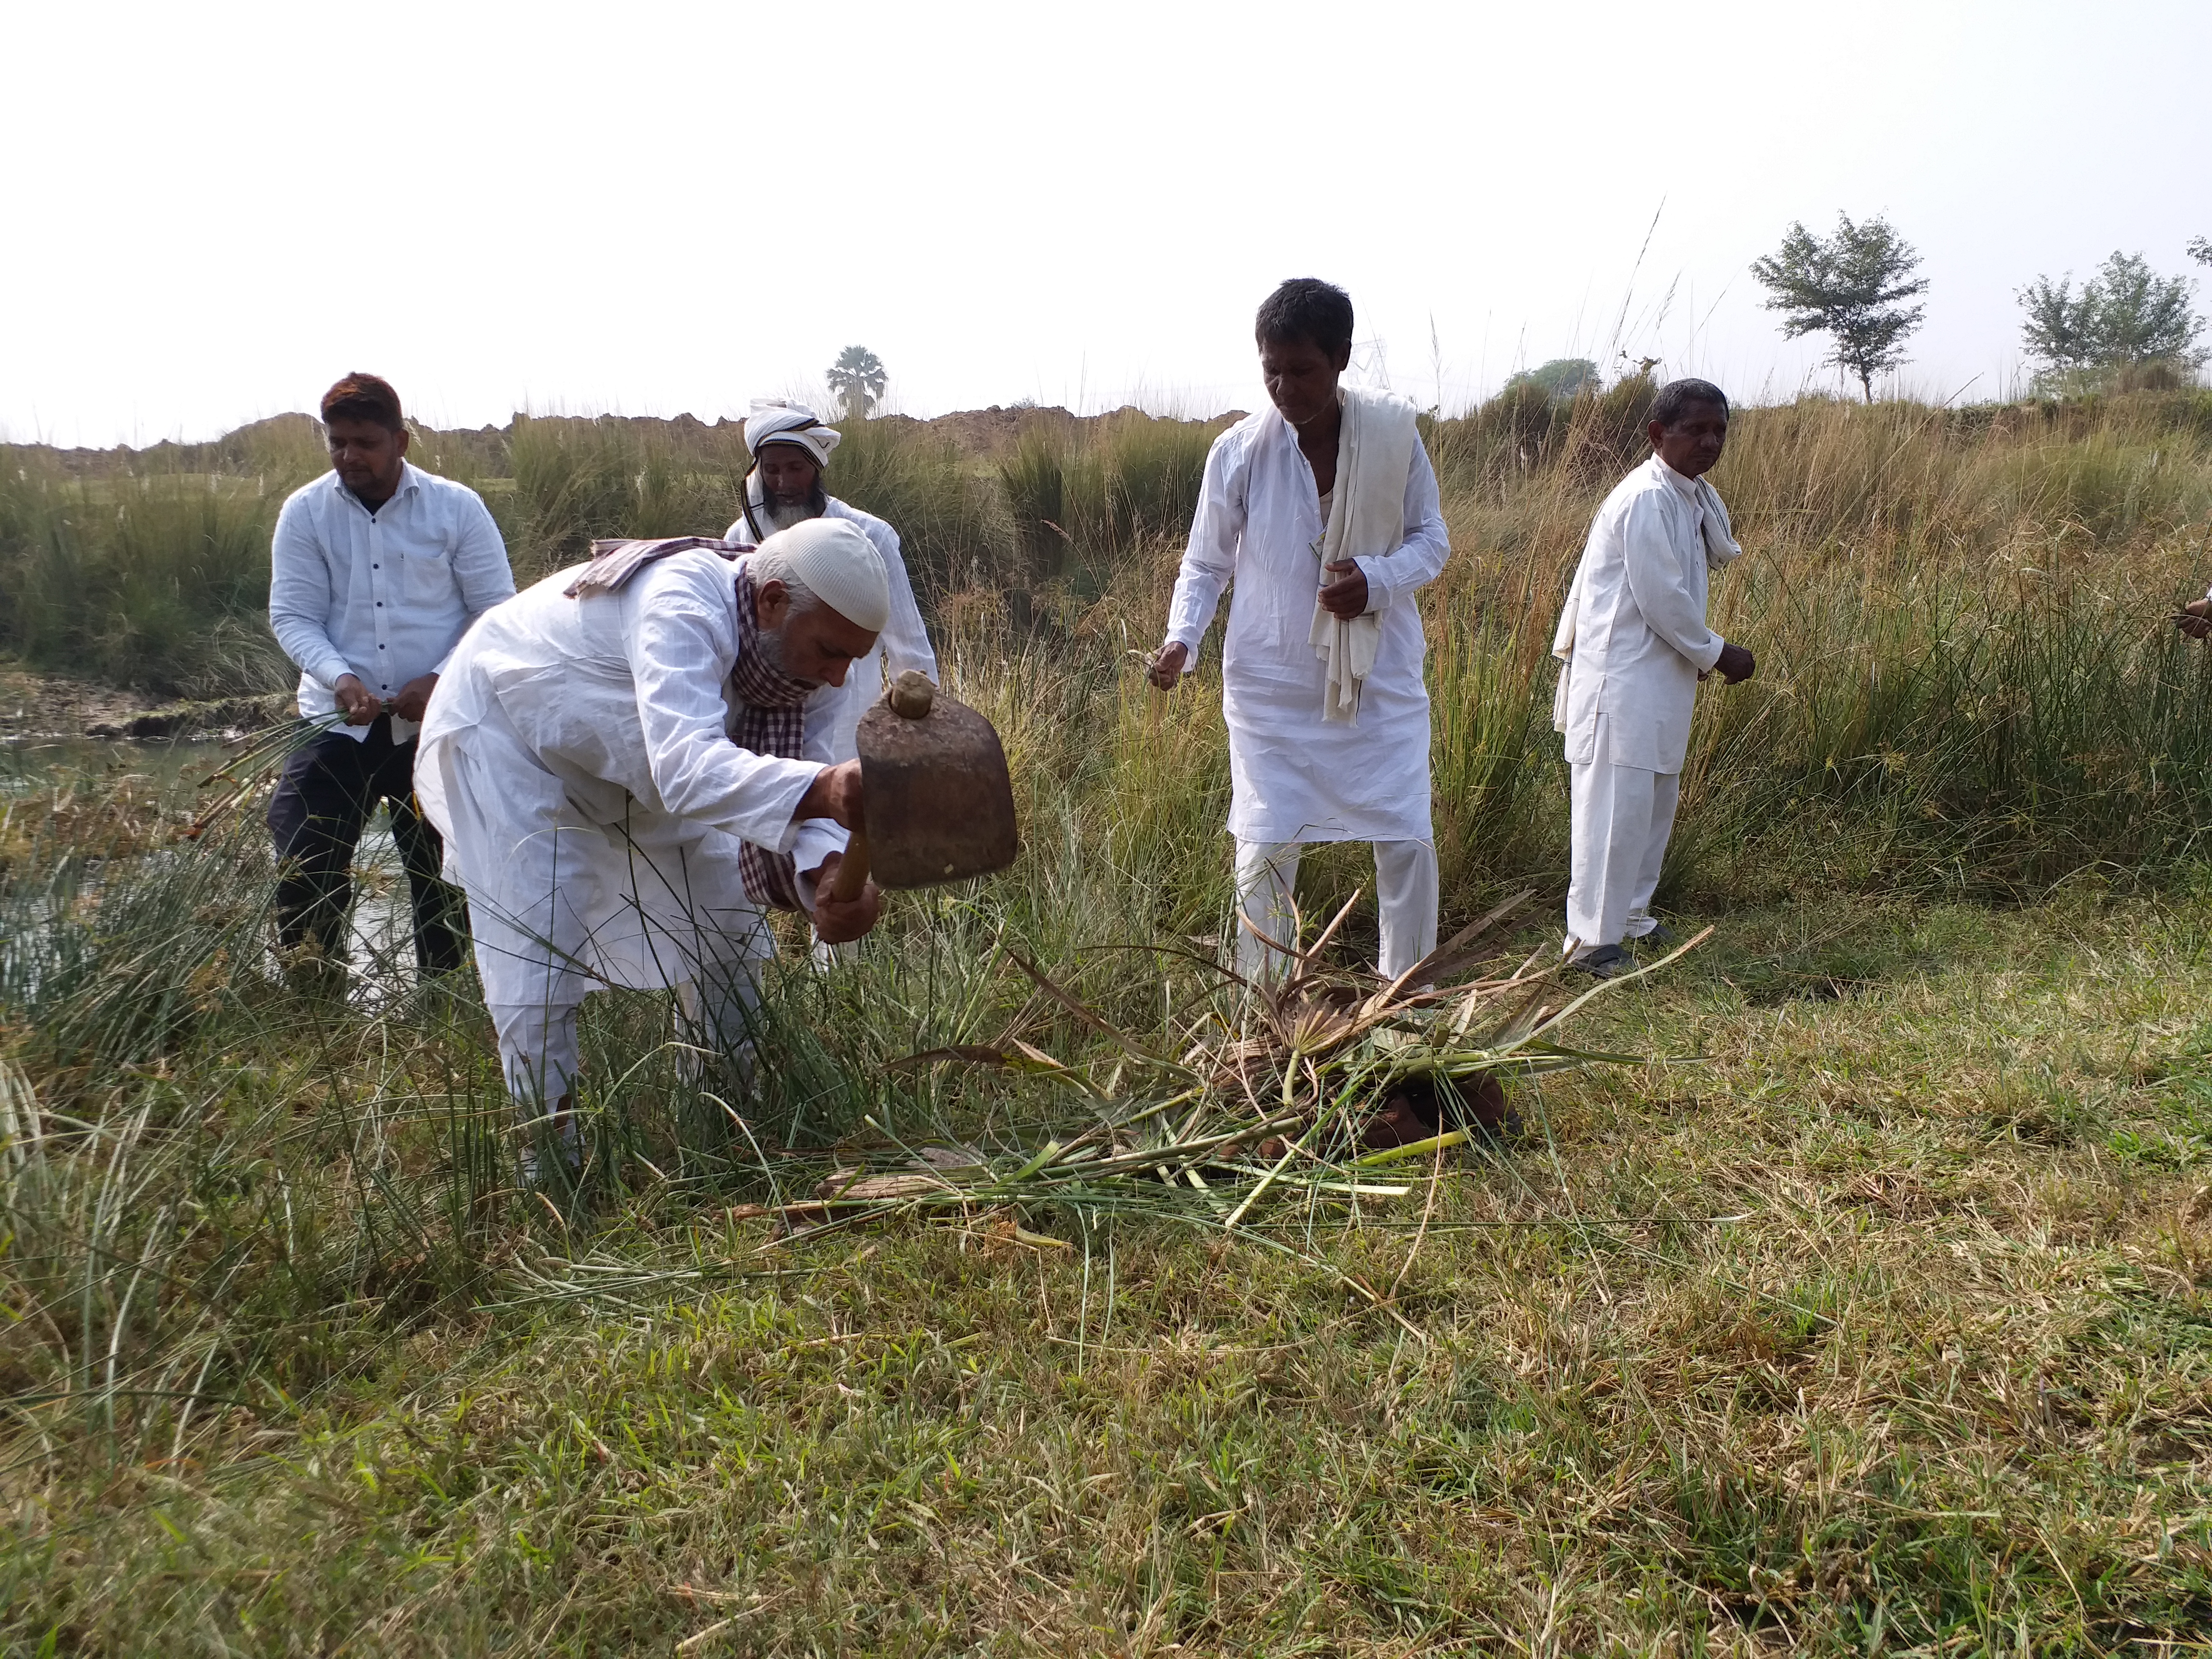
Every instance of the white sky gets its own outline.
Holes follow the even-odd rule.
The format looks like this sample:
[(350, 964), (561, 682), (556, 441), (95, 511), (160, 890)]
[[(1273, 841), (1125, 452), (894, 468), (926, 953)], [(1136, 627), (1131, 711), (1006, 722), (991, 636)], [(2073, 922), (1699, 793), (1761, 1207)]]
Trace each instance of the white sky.
[(1028, 398), (1092, 410), (1129, 400), (1193, 415), (1256, 403), (1250, 314), (1279, 278), (1320, 274), (1352, 292), (1365, 361), (1403, 392), (1454, 406), (1549, 356), (1650, 355), (1753, 398), (1835, 381), (1814, 342), (1784, 343), (1744, 267), (1797, 219), (1883, 214), (1923, 252), (1934, 289), (1905, 384), (1935, 397), (2003, 395), (2018, 375), (2016, 288), (2039, 272), (2087, 271), (2116, 247), (2199, 276), (2183, 246), (2212, 229), (2212, 4), (2203, 1), (1656, 4), (1298, 3), (723, 3), (161, 4), (0, 0), (0, 151), (8, 160), (0, 271), (0, 434), (71, 444), (198, 438), (313, 400), (337, 374), (358, 367), (392, 377), (414, 414), (441, 426), (504, 422), (510, 411), (741, 414), (750, 396), (805, 389), (844, 344), (872, 346), (892, 371), (892, 406), (921, 416)]

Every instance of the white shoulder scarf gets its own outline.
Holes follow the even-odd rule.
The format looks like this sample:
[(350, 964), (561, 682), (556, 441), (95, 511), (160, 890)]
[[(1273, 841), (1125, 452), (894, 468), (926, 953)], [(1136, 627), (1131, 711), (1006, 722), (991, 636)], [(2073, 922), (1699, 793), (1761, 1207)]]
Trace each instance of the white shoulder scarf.
[[(1414, 405), (1389, 392), (1346, 386), (1340, 388), (1341, 420), (1333, 499), (1318, 551), (1319, 565), (1361, 557), (1383, 557), (1395, 552), (1404, 543), (1404, 501), (1418, 429)], [(1323, 719), (1356, 725), (1363, 684), (1372, 670), (1380, 642), (1380, 618), (1373, 611), (1346, 621), (1332, 615), (1317, 602), (1309, 641), (1328, 665)], [(1324, 569), (1317, 568), (1318, 586), (1336, 580)]]

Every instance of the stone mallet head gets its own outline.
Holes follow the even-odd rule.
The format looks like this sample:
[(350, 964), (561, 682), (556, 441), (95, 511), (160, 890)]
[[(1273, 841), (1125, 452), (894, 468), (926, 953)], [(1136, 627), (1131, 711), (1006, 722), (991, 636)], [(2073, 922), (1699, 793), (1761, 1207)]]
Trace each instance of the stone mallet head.
[(844, 902), (858, 896), (871, 872), (881, 888), (906, 890), (952, 882), (994, 872), (1012, 864), (1018, 849), (1015, 810), (1004, 751), (994, 726), (983, 715), (940, 691), (924, 675), (909, 670), (860, 719), (856, 737), (862, 777), (863, 828), (854, 832), (830, 886), (831, 897)]

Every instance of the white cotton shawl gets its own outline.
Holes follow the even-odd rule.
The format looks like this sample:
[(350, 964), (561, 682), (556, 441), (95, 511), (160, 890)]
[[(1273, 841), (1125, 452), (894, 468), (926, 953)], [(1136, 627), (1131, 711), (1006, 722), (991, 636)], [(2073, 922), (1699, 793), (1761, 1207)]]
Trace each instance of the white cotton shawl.
[[(1419, 438), (1414, 405), (1388, 392), (1343, 386), (1337, 466), (1331, 507), (1318, 550), (1321, 565), (1348, 559), (1387, 556), (1397, 550), (1405, 540), (1404, 506), (1413, 448)], [(1333, 616), (1317, 602), (1309, 641), (1327, 665), (1323, 720), (1357, 725), (1362, 689), (1375, 664), (1381, 637), (1380, 618), (1373, 611), (1346, 621)], [(1324, 569), (1316, 572), (1322, 586), (1336, 580)]]
[[(1722, 569), (1741, 556), (1743, 550), (1733, 537), (1731, 522), (1724, 503), (1706, 477), (1701, 475), (1691, 482), (1692, 496), (1699, 514), (1699, 527), (1709, 568)], [(1553, 642), (1552, 655), (1562, 664), (1554, 700), (1553, 730), (1565, 732), (1577, 617), (1588, 556), (1587, 549), (1568, 591)], [(1652, 462), (1664, 468), (1655, 453)]]

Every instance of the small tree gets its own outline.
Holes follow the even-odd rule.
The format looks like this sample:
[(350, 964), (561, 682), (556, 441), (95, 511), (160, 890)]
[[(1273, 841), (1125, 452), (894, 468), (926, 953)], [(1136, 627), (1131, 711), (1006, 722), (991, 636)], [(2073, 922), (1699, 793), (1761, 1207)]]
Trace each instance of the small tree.
[(2212, 265), (2212, 240), (2201, 236), (2194, 239), (2188, 244), (2187, 250), (2192, 258), (2200, 263)]
[(867, 418), (881, 398), (887, 386), (887, 374), (882, 362), (871, 349), (858, 344), (844, 348), (826, 374), (827, 385), (840, 398), (847, 416)]
[(2160, 278), (2143, 257), (2115, 252), (2075, 293), (2069, 272), (2055, 283), (2043, 275), (2017, 293), (2025, 313), (2021, 338), (2027, 356), (2043, 364), (2038, 383), (2047, 386), (2090, 374), (2156, 362), (2170, 363), (2179, 369), (2194, 368), (2211, 355), (2194, 345), (2204, 325), (2191, 309), (2195, 282), (2186, 277)]
[(1860, 380), (1864, 396), (1870, 404), (1872, 378), (1905, 362), (1903, 343), (1921, 324), (1925, 307), (1903, 303), (1927, 291), (1929, 281), (1916, 275), (1920, 261), (1917, 252), (1879, 216), (1859, 225), (1840, 212), (1836, 234), (1824, 240), (1794, 222), (1777, 253), (1753, 261), (1751, 272), (1771, 293), (1766, 307), (1783, 312), (1785, 337), (1826, 331), (1834, 343), (1828, 361)]
[(1523, 386), (1532, 386), (1556, 402), (1570, 400), (1583, 392), (1600, 390), (1601, 380), (1597, 367), (1591, 360), (1577, 358), (1551, 360), (1534, 369), (1516, 374), (1506, 382), (1507, 392)]

